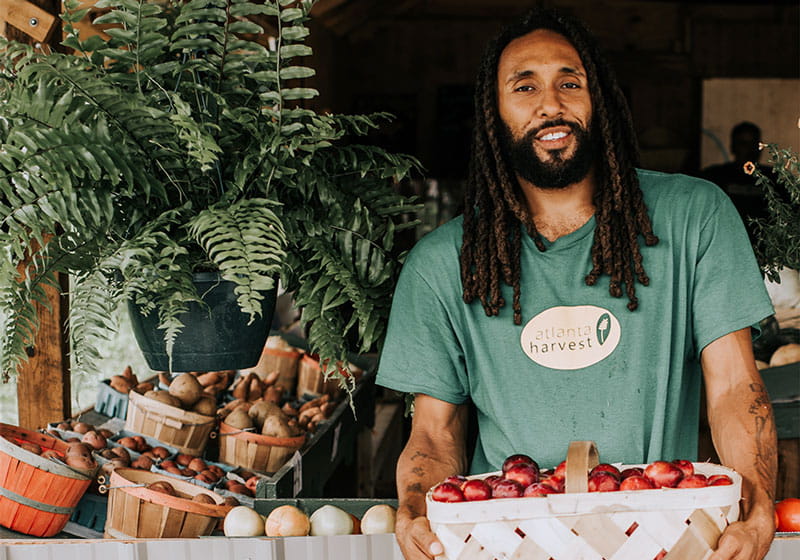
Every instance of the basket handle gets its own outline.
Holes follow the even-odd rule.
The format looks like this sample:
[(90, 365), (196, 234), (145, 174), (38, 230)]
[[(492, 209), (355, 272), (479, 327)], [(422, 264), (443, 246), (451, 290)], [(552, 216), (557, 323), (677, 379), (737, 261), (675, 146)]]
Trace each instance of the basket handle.
[(599, 464), (599, 455), (595, 442), (591, 441), (574, 441), (569, 444), (566, 460), (565, 479), (565, 493), (579, 493), (588, 491), (588, 471)]

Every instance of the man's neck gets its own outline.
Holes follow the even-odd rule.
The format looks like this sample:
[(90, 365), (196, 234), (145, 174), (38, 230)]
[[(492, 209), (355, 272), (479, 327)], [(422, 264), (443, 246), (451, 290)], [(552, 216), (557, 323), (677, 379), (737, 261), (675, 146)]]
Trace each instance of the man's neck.
[(585, 224), (595, 214), (595, 207), (593, 203), (593, 197), (595, 190), (595, 182), (593, 173), (589, 173), (583, 180), (561, 189), (546, 189), (537, 187), (523, 179), (518, 178), (524, 194), (530, 214), (539, 233), (551, 242), (557, 239), (575, 231)]

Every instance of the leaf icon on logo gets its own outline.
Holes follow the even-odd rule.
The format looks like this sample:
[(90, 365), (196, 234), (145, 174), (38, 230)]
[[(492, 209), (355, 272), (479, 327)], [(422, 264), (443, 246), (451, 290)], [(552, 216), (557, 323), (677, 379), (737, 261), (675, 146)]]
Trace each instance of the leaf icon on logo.
[(607, 339), (610, 333), (611, 324), (608, 312), (601, 315), (597, 322), (596, 329), (596, 334), (599, 344), (602, 345)]

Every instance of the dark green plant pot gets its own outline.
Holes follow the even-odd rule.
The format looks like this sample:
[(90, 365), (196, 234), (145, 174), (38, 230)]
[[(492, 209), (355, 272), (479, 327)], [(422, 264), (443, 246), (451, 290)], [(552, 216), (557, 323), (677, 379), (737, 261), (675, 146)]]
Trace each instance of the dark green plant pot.
[(207, 307), (190, 302), (189, 311), (178, 317), (184, 325), (173, 346), (172, 365), (171, 370), (164, 340), (164, 331), (157, 328), (158, 318), (156, 310), (146, 316), (141, 314), (139, 306), (129, 300), (128, 308), (135, 337), (149, 367), (154, 370), (179, 372), (194, 371), (214, 371), (244, 369), (254, 366), (259, 360), (270, 329), (276, 300), (277, 287), (266, 293), (262, 303), (262, 315), (248, 326), (249, 316), (239, 309), (233, 289), (234, 283), (220, 280), (216, 273), (196, 273), (193, 280)]

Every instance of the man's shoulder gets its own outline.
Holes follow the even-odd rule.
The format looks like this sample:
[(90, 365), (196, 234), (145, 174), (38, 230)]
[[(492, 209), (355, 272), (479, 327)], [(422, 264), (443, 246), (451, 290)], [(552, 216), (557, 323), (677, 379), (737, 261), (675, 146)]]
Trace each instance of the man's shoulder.
[(725, 194), (720, 187), (706, 179), (678, 173), (669, 173), (651, 170), (637, 169), (641, 188), (647, 205), (666, 203), (676, 205), (691, 206), (706, 205), (715, 206), (725, 198)]
[(455, 251), (456, 255), (460, 250), (463, 234), (463, 216), (459, 215), (451, 220), (439, 226), (435, 229), (429, 232), (416, 242), (410, 253), (409, 258), (429, 258), (432, 256), (443, 256), (450, 255)]

